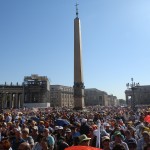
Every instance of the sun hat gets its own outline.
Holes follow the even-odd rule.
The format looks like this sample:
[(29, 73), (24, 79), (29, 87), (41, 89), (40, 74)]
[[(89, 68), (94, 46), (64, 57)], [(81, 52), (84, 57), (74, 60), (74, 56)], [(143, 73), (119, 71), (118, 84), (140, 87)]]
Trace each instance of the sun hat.
[(106, 140), (110, 140), (109, 136), (103, 136), (102, 138), (102, 142), (104, 142)]
[(71, 129), (70, 128), (66, 128), (65, 132), (70, 133), (71, 131)]
[(150, 133), (147, 131), (145, 131), (141, 134), (150, 136)]
[(115, 136), (120, 136), (124, 141), (124, 137), (120, 131), (115, 131), (113, 135), (113, 139)]
[(88, 138), (85, 134), (83, 134), (79, 136), (79, 143), (81, 143), (85, 141), (88, 141), (92, 138)]
[(34, 126), (33, 128), (34, 130), (38, 130), (38, 126)]
[(121, 135), (120, 136), (122, 135), (120, 131), (115, 131), (114, 133), (114, 137), (115, 136)]
[(59, 126), (55, 126), (54, 129), (54, 130), (58, 130), (59, 128)]

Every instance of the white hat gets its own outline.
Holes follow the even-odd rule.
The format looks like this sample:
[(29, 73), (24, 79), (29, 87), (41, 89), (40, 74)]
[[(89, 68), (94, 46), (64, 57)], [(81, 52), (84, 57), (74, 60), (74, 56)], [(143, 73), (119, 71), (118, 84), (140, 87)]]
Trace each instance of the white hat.
[(109, 123), (105, 123), (105, 126), (110, 126), (110, 124)]
[(87, 122), (87, 120), (88, 119), (84, 118), (80, 121), (83, 123)]
[(59, 126), (55, 126), (54, 130), (58, 130), (59, 128)]
[(34, 126), (33, 128), (34, 130), (38, 130), (38, 126)]
[(60, 126), (57, 128), (62, 130), (63, 128), (64, 127)]

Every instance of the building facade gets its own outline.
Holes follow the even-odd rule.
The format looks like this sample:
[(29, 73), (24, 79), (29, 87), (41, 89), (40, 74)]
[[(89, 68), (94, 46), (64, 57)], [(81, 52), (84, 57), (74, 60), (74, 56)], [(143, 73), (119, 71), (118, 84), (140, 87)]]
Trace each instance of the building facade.
[(74, 106), (73, 90), (73, 88), (68, 86), (58, 85), (51, 85), (50, 94), (50, 99), (51, 107), (62, 107), (73, 108)]
[[(24, 79), (23, 85), (24, 101), (24, 105), (28, 107), (33, 107), (35, 106), (35, 102), (37, 104), (39, 104), (43, 106), (44, 107), (50, 106), (50, 83), (47, 77), (45, 76), (39, 76), (35, 74), (34, 74), (30, 76), (25, 76)], [(38, 105), (37, 106), (37, 107), (41, 107)]]
[(15, 85), (11, 83), (12, 84), (7, 84), (5, 81), (5, 84), (1, 85), (0, 86), (0, 109), (4, 109), (8, 108), (9, 109), (14, 108), (18, 108), (23, 107), (23, 102), (24, 104), (23, 97), (23, 85), (19, 85), (18, 83)]
[(136, 86), (132, 89), (129, 89), (125, 90), (126, 101), (127, 105), (131, 105), (131, 101), (133, 100), (135, 101), (135, 105), (149, 105), (150, 103), (150, 85), (144, 85), (142, 86)]
[(25, 76), (22, 85), (18, 85), (18, 83), (15, 85), (11, 83), (10, 85), (9, 85), (5, 83), (4, 85), (0, 85), (0, 107), (1, 109), (10, 108), (20, 108), (25, 106), (29, 107), (33, 107), (37, 106), (38, 107), (43, 106), (44, 107), (50, 106), (50, 84), (47, 77), (43, 76), (33, 75), (29, 76)]
[(117, 97), (112, 95), (108, 95), (106, 92), (98, 90), (99, 89), (93, 88), (89, 88), (91, 89), (85, 89), (85, 106), (97, 106), (95, 105), (104, 106), (116, 106), (117, 104)]

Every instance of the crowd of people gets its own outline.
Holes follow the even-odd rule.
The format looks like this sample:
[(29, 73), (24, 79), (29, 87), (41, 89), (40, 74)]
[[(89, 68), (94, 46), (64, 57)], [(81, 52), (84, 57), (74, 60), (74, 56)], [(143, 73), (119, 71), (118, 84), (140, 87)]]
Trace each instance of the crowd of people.
[(89, 107), (82, 111), (77, 111), (70, 109), (65, 109), (60, 108), (54, 109), (50, 108), (42, 109), (37, 108), (29, 109), (28, 108), (20, 109), (3, 110), (0, 116), (0, 150), (69, 150), (70, 147), (74, 147), (78, 146), (80, 150), (80, 146), (93, 147), (100, 149), (107, 150), (150, 150), (150, 108), (147, 106), (142, 106), (138, 108), (136, 112), (134, 112), (128, 107), (100, 107)]

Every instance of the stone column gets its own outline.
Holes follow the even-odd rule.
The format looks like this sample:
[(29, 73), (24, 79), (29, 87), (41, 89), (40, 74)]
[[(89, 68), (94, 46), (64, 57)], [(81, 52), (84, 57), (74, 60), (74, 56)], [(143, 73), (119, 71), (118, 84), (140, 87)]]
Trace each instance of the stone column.
[(126, 93), (126, 104), (129, 105), (128, 95)]
[(11, 107), (14, 108), (14, 93), (12, 93), (12, 103)]
[(4, 94), (2, 93), (0, 93), (0, 109), (4, 108), (3, 107), (3, 100)]
[(21, 102), (21, 95), (22, 94), (18, 93), (18, 108), (22, 107), (20, 106)]
[(4, 108), (7, 108), (7, 93), (5, 93), (4, 96)]
[(24, 96), (23, 98), (24, 94), (21, 94), (20, 97), (20, 107), (23, 108), (24, 98)]
[(15, 108), (18, 108), (19, 97), (17, 92), (16, 94), (15, 97)]
[(13, 108), (16, 108), (16, 94), (14, 92), (13, 97)]
[(13, 96), (12, 92), (11, 94), (10, 92), (10, 103), (9, 108), (12, 108)]

